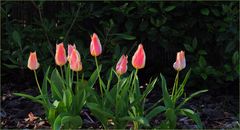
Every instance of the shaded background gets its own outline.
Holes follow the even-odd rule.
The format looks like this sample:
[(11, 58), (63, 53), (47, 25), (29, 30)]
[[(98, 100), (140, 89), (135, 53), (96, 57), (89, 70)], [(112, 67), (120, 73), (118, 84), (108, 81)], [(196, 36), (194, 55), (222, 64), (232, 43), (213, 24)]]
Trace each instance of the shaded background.
[[(125, 53), (129, 54), (129, 63), (132, 55), (139, 43), (143, 43), (145, 48), (147, 57), (146, 68), (140, 71), (140, 76), (143, 83), (147, 82), (151, 76), (158, 76), (160, 72), (172, 79), (175, 73), (172, 65), (175, 60), (176, 52), (181, 50), (185, 50), (187, 61), (187, 68), (192, 68), (193, 72), (191, 76), (192, 81), (190, 85), (198, 87), (210, 88), (215, 87), (234, 87), (238, 88), (239, 68), (239, 11), (238, 2), (43, 2), (2, 2), (1, 13), (1, 35), (2, 39), (1, 50), (1, 67), (2, 71), (1, 76), (3, 83), (14, 80), (20, 82), (29, 81), (28, 77), (30, 72), (26, 67), (28, 56), (30, 51), (37, 51), (41, 66), (39, 73), (43, 73), (46, 69), (48, 65), (54, 65), (55, 43), (64, 42), (66, 46), (69, 43), (75, 43), (82, 56), (84, 69), (87, 77), (94, 68), (93, 59), (89, 54), (90, 35), (94, 32), (98, 34), (103, 45), (104, 53), (101, 57), (101, 63), (109, 67), (114, 66), (121, 55)], [(15, 75), (22, 75), (16, 78)]]

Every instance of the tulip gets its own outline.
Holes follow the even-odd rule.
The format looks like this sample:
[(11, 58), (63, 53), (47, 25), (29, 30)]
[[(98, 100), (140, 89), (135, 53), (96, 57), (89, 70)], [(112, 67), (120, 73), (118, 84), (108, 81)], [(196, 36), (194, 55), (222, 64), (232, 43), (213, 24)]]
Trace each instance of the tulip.
[(102, 52), (102, 47), (99, 39), (96, 33), (95, 32), (91, 38), (90, 51), (91, 55), (97, 57), (95, 56), (99, 56)]
[(64, 49), (64, 44), (62, 43), (58, 44), (56, 44), (56, 48), (55, 61), (57, 65), (62, 66), (65, 64), (66, 64), (67, 61), (65, 47)]
[(178, 71), (180, 71), (186, 67), (186, 63), (184, 51), (179, 51), (181, 52), (178, 52), (176, 57), (176, 61), (173, 65), (173, 68)]
[(39, 68), (40, 64), (38, 63), (37, 56), (36, 52), (30, 52), (29, 58), (28, 61), (28, 68), (31, 70), (35, 70)]
[(76, 49), (75, 43), (74, 45), (68, 44), (68, 55), (67, 59), (69, 60), (70, 57), (73, 50), (74, 49)]
[(124, 55), (122, 55), (118, 62), (116, 66), (116, 71), (118, 75), (122, 75), (122, 74), (126, 73), (127, 69), (128, 58), (127, 54), (126, 56)]
[(82, 65), (81, 58), (79, 52), (75, 49), (73, 49), (71, 55), (69, 59), (70, 66), (70, 70), (71, 68), (72, 70), (77, 72), (82, 70)]
[(145, 67), (146, 56), (144, 51), (142, 43), (141, 45), (140, 43), (136, 52), (135, 52), (132, 58), (132, 63), (133, 67), (137, 69), (141, 69)]

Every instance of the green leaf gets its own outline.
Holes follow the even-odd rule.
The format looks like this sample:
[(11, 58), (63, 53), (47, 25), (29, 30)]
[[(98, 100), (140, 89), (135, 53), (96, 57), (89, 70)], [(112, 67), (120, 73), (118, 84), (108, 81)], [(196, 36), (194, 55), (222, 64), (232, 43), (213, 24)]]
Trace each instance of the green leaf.
[(135, 121), (139, 122), (139, 123), (144, 125), (145, 126), (151, 126), (149, 124), (149, 120), (147, 118), (143, 117), (136, 117), (127, 116), (119, 118), (120, 121)]
[(164, 9), (166, 12), (169, 12), (175, 9), (177, 7), (173, 5), (171, 6), (169, 6)]
[(112, 34), (110, 35), (117, 36), (117, 38), (127, 40), (135, 40), (136, 38), (137, 37), (124, 33), (120, 33), (116, 34)]
[(19, 93), (12, 93), (16, 96), (19, 96), (30, 99), (31, 100), (34, 102), (36, 102), (44, 105), (44, 102), (40, 100), (39, 99), (40, 96), (35, 97), (27, 94)]
[(13, 69), (20, 68), (20, 66), (12, 64), (8, 64), (2, 63), (3, 65), (10, 69)]
[(72, 93), (70, 89), (66, 89), (68, 90), (64, 90), (63, 93), (63, 102), (66, 107), (70, 109), (72, 102), (73, 99), (71, 98), (73, 98)]
[(200, 74), (203, 79), (206, 80), (208, 76), (207, 74), (203, 73)]
[(205, 67), (207, 63), (206, 62), (205, 58), (202, 56), (200, 56), (198, 63), (201, 68)]
[(82, 127), (82, 120), (80, 116), (66, 116), (62, 117), (61, 121), (61, 125), (65, 126), (64, 125), (70, 126), (69, 127), (65, 127), (63, 128), (70, 129), (68, 128), (75, 129), (76, 129), (80, 127), (81, 125)]
[[(97, 68), (92, 74), (89, 80), (88, 81), (88, 87), (92, 88), (93, 87), (95, 83), (98, 78), (98, 73)], [(101, 71), (102, 65), (99, 66), (99, 71)]]
[(192, 47), (193, 51), (196, 49), (198, 42), (196, 37), (195, 37), (192, 42)]
[(149, 112), (146, 116), (147, 119), (150, 120), (154, 117), (158, 115), (160, 113), (166, 111), (166, 108), (162, 106), (158, 106), (156, 107)]
[(204, 15), (208, 16), (209, 14), (209, 9), (208, 8), (205, 8), (201, 9), (201, 14)]
[(185, 49), (190, 52), (193, 52), (193, 48), (188, 44), (184, 44)]
[(19, 44), (21, 43), (21, 38), (19, 32), (15, 30), (14, 32), (13, 30), (12, 36), (14, 41)]
[(164, 77), (161, 73), (160, 75), (162, 82), (161, 86), (162, 88), (163, 97), (164, 103), (167, 108), (173, 108), (173, 103), (168, 92), (165, 78)]
[(232, 63), (237, 65), (238, 63), (239, 65), (239, 52), (237, 51), (236, 50), (232, 57)]
[(202, 93), (209, 91), (205, 89), (206, 90), (201, 90), (196, 92), (192, 94), (188, 97), (184, 99), (184, 101), (179, 104), (177, 108), (178, 109), (180, 109), (185, 103), (186, 105), (186, 101), (187, 102), (193, 98), (193, 97), (197, 96)]
[(56, 116), (56, 108), (50, 108), (48, 109), (48, 113), (47, 117), (48, 121), (51, 125), (52, 127), (54, 124), (54, 123)]
[(202, 129), (203, 127), (202, 123), (199, 116), (197, 115), (199, 114), (197, 114), (193, 111), (189, 109), (181, 109), (180, 112), (180, 114), (188, 117), (192, 119), (197, 125), (198, 129)]
[(52, 95), (54, 99), (61, 100), (62, 98), (63, 93), (62, 91), (64, 88), (64, 82), (57, 69), (54, 69), (51, 76), (51, 80), (48, 79), (49, 82), (51, 86)]
[(48, 98), (48, 87), (47, 89), (48, 85), (48, 81), (47, 81), (50, 68), (49, 66), (44, 76), (42, 87), (42, 90), (43, 94), (46, 98), (47, 100)]
[(207, 55), (207, 52), (204, 50), (200, 50), (199, 49), (198, 54), (203, 55)]
[(168, 108), (165, 113), (166, 118), (168, 119), (170, 124), (170, 128), (174, 129), (176, 126), (177, 117), (175, 112), (174, 109), (170, 108)]
[(147, 10), (153, 13), (157, 13), (158, 11), (158, 10), (154, 8), (150, 8)]
[(62, 125), (61, 123), (62, 117), (71, 115), (67, 113), (62, 113), (60, 114), (59, 114), (55, 120), (53, 126), (52, 124), (52, 129), (55, 130), (60, 130), (60, 129)]

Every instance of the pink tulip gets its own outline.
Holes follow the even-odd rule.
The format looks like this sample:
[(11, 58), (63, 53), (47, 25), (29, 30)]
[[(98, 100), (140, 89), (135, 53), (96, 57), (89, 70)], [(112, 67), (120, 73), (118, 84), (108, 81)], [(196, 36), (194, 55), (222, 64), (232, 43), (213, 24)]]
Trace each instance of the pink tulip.
[(39, 68), (40, 64), (38, 62), (36, 52), (30, 52), (29, 58), (28, 61), (28, 68), (31, 70), (35, 70)]
[(180, 71), (186, 67), (186, 63), (184, 51), (181, 51), (177, 53), (176, 61), (173, 65), (173, 68), (178, 71)]
[(82, 64), (80, 55), (78, 51), (74, 48), (72, 51), (71, 55), (69, 59), (70, 66), (70, 70), (71, 68), (72, 70), (78, 72), (76, 71), (81, 71), (82, 69)]
[(139, 44), (137, 51), (135, 53), (132, 58), (132, 63), (133, 67), (135, 67), (137, 69), (141, 69), (145, 67), (146, 56), (144, 51), (143, 46), (142, 44)]
[(65, 64), (66, 64), (67, 61), (65, 47), (64, 49), (64, 44), (62, 43), (58, 44), (56, 44), (56, 48), (55, 61), (57, 65), (62, 66)]
[(122, 55), (118, 62), (116, 66), (116, 70), (117, 74), (121, 75), (125, 73), (126, 73), (127, 69), (128, 58), (127, 54), (126, 56), (124, 55)]
[(92, 56), (99, 56), (102, 52), (102, 47), (99, 39), (96, 33), (95, 32), (91, 38), (90, 52)]
[(67, 59), (69, 60), (70, 57), (73, 50), (73, 49), (77, 49), (76, 48), (75, 44), (71, 45), (72, 44), (68, 44), (68, 55)]

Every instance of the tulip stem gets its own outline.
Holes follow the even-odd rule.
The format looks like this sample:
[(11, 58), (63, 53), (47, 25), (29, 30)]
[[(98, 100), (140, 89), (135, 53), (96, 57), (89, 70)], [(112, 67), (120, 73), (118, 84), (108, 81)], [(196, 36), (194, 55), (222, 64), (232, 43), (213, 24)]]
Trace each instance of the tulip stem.
[(34, 74), (37, 85), (40, 92), (40, 94), (41, 94), (43, 99), (46, 104), (47, 104), (45, 98), (43, 96), (44, 96), (40, 87), (37, 77), (36, 70), (34, 70)]
[(176, 99), (174, 98), (176, 98), (175, 95), (175, 94), (178, 89), (177, 87), (178, 87), (179, 71), (178, 70), (176, 75), (174, 84), (172, 92), (172, 97), (171, 97), (174, 102), (175, 102)]
[(64, 80), (63, 74), (63, 70), (61, 65), (60, 67), (61, 75)]
[(99, 81), (99, 85), (101, 93), (101, 96), (103, 96), (103, 92), (101, 82), (100, 71), (98, 65), (97, 57), (95, 55), (95, 61), (98, 73)]

